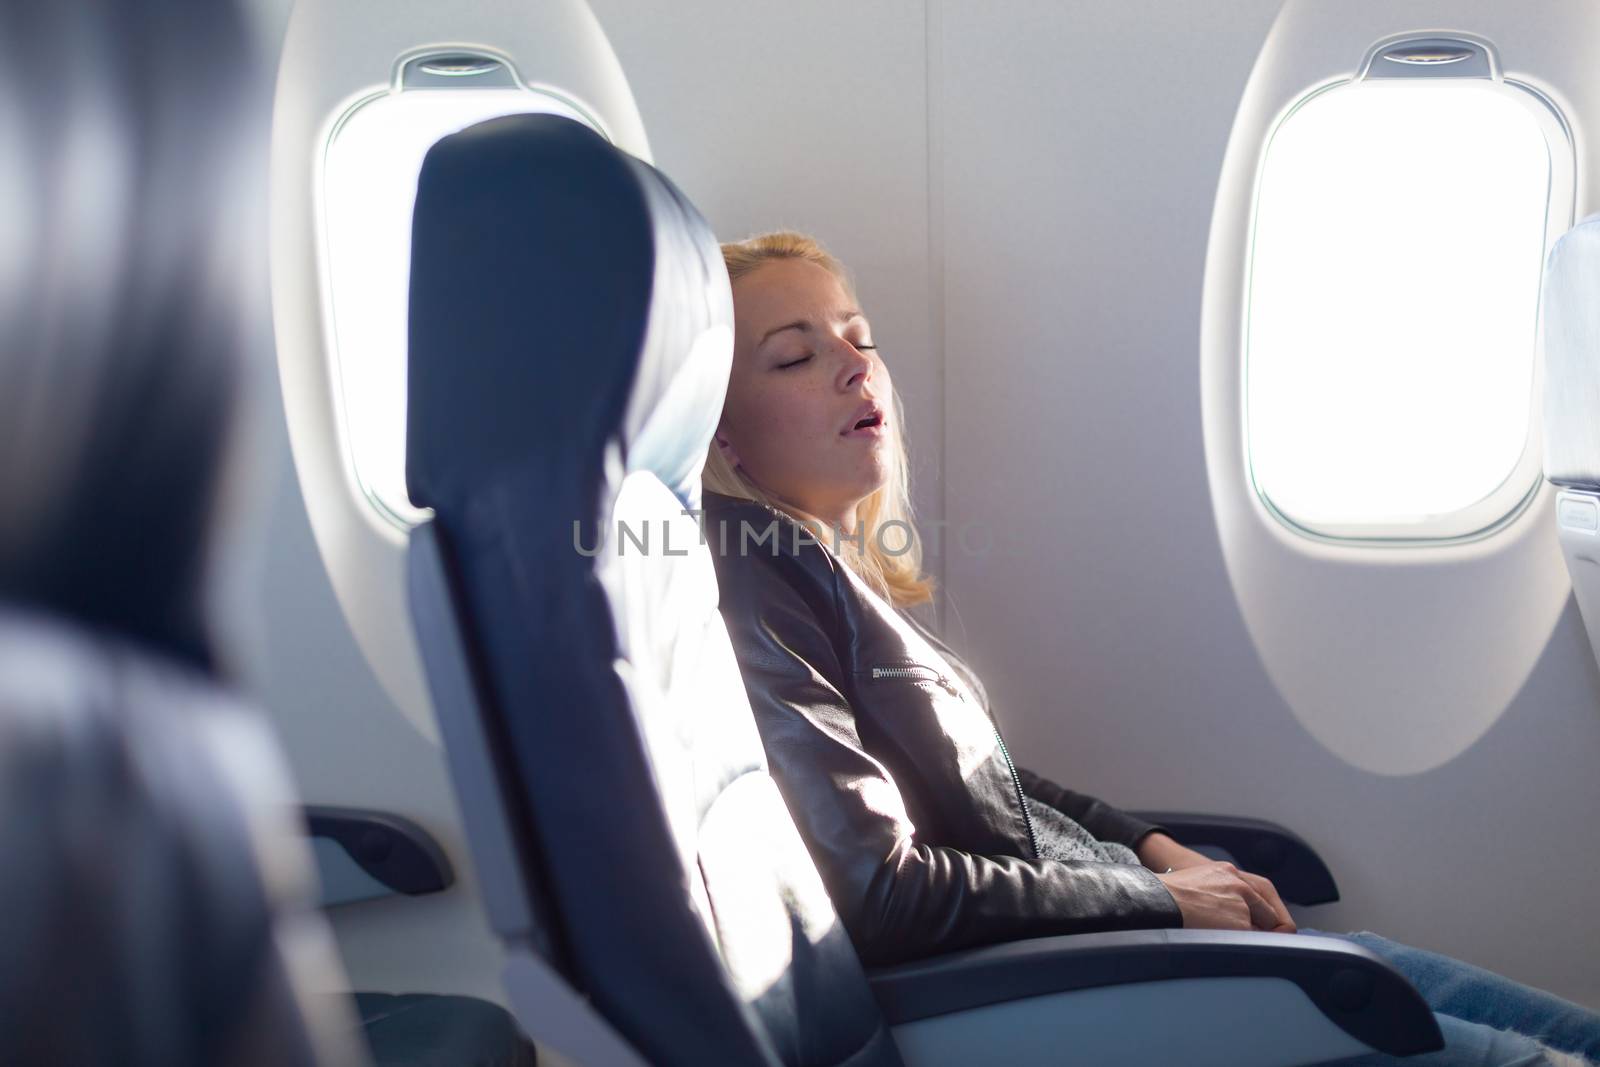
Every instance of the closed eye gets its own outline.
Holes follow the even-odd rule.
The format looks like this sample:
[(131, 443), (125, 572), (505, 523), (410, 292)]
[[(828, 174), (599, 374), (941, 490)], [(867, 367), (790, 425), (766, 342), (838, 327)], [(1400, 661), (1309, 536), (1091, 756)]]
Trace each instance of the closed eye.
[(783, 363), (777, 365), (777, 369), (786, 369), (800, 365), (811, 359), (811, 353), (791, 361)]

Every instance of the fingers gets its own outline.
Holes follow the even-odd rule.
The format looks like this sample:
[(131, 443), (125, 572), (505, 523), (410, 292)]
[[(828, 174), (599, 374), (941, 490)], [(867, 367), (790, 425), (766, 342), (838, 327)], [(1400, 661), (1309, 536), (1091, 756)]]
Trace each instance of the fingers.
[[(1282, 923), (1282, 918), (1265, 896), (1257, 887), (1262, 880), (1257, 876), (1241, 870), (1231, 863), (1222, 863), (1218, 865), (1230, 884), (1229, 889), (1238, 896), (1248, 910), (1248, 929), (1269, 931)], [(1275, 892), (1268, 883), (1267, 892), (1275, 896)]]
[(1280, 922), (1279, 917), (1268, 902), (1247, 882), (1241, 879), (1240, 883), (1241, 895), (1248, 908), (1251, 926), (1258, 930), (1270, 930)]
[(1268, 905), (1274, 913), (1274, 922), (1268, 927), (1262, 927), (1275, 932), (1295, 932), (1297, 927), (1275, 887), (1270, 880), (1265, 877), (1241, 871), (1240, 876)]

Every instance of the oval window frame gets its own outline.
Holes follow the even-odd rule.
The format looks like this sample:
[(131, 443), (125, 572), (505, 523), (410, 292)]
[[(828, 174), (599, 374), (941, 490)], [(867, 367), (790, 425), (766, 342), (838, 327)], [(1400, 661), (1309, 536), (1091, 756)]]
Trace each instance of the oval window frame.
[[(1296, 518), (1278, 505), (1258, 480), (1252, 448), (1249, 396), (1249, 362), (1251, 307), (1262, 184), (1271, 147), (1284, 126), (1312, 100), (1367, 80), (1385, 78), (1487, 83), (1500, 87), (1539, 123), (1550, 158), (1542, 262), (1557, 238), (1571, 226), (1576, 212), (1578, 156), (1572, 127), (1550, 94), (1528, 80), (1504, 76), (1491, 46), (1471, 37), (1401, 34), (1378, 41), (1367, 53), (1354, 77), (1338, 77), (1309, 87), (1273, 120), (1256, 161), (1249, 211), (1239, 344), (1240, 427), (1245, 480), (1264, 511), (1294, 536), (1329, 545), (1381, 547), (1431, 547), (1468, 544), (1489, 538), (1514, 524), (1539, 496), (1543, 485), (1541, 398), (1543, 381), (1541, 306), (1536, 302), (1526, 431), (1518, 457), (1499, 484), (1483, 497), (1464, 508), (1431, 516), (1418, 523), (1317, 523)], [(1417, 47), (1460, 47), (1473, 52), (1466, 62), (1430, 67), (1402, 67), (1383, 75), (1379, 61), (1390, 54)]]

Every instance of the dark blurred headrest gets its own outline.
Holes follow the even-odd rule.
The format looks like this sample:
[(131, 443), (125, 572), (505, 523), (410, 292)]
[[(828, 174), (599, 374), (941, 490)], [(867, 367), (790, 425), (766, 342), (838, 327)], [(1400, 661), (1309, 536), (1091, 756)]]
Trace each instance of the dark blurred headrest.
[(1557, 241), (1547, 260), (1543, 297), (1544, 359), (1545, 363), (1543, 419), (1545, 442), (1545, 476), (1553, 483), (1568, 486), (1600, 489), (1600, 214), (1583, 219)]
[(264, 159), (251, 159), (250, 148), (265, 141), (265, 94), (247, 24), (235, 4), (216, 0), (76, 0), (70, 3), (21, 0), (0, 6), (0, 145), (8, 175), (0, 184), (0, 501), (0, 600), (17, 601), (194, 659), (208, 659), (199, 601), (219, 460), (232, 402), (250, 280), (261, 278), (251, 180)]
[(517, 115), (479, 124), (434, 145), (422, 167), (414, 218), (410, 314), (407, 478), (410, 495), (419, 506), (442, 507), (471, 498), (477, 489), (531, 465), (579, 471), (607, 452), (627, 471), (653, 471), (686, 505), (699, 506), (699, 473), (723, 403), (732, 351), (732, 296), (718, 246), (705, 221), (665, 177), (573, 120), (551, 115)]

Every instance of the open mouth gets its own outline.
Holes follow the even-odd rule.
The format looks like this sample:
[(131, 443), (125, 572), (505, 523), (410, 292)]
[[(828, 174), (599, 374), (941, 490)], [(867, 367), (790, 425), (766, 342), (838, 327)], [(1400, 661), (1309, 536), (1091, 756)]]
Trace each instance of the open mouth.
[(874, 404), (869, 404), (859, 412), (856, 421), (842, 431), (841, 435), (849, 436), (859, 433), (874, 433), (882, 429), (884, 421), (883, 411)]

